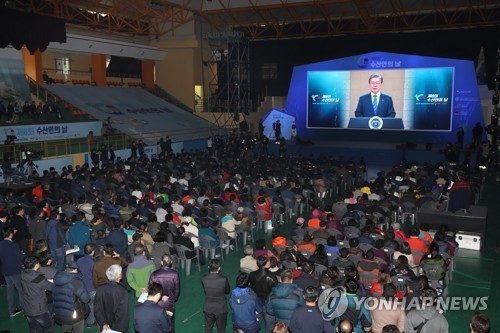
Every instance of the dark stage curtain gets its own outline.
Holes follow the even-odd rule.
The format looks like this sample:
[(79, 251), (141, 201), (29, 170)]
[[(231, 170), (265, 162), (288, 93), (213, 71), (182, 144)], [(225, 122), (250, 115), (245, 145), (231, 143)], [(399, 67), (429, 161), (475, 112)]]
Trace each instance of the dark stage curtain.
[(53, 41), (62, 43), (66, 43), (66, 35), (65, 20), (33, 14), (5, 8), (0, 8), (0, 48), (5, 48), (10, 44), (15, 48), (19, 50), (25, 45), (32, 55), (38, 49), (43, 52), (47, 47), (49, 43)]
[(474, 61), (476, 65), (482, 47), (484, 52), (487, 79), (489, 88), (494, 87), (494, 80), (497, 62), (496, 53), (499, 46), (500, 32), (500, 26), (492, 26), (468, 29), (457, 29), (401, 33), (384, 33), (372, 35), (348, 35), (344, 36), (276, 41), (259, 41), (251, 43), (251, 66), (259, 69), (262, 63), (278, 63), (278, 80), (270, 82), (262, 81), (257, 75), (253, 77), (252, 87), (258, 91), (260, 87), (268, 86), (270, 95), (286, 95), (294, 66), (335, 59), (377, 51), (395, 53), (468, 60)]

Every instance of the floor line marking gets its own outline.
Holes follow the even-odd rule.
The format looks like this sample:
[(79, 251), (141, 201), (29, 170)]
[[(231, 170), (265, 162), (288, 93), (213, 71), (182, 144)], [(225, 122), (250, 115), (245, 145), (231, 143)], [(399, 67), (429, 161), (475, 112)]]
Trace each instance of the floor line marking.
[(201, 310), (198, 310), (198, 311), (189, 316), (185, 319), (181, 322), (183, 323), (186, 323), (189, 319), (201, 312)]

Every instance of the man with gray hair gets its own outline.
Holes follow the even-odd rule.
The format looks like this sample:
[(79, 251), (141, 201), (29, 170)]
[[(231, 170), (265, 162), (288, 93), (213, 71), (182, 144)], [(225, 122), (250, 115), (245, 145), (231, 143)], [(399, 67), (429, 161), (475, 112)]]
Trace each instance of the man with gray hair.
[(253, 251), (254, 253), (252, 246), (248, 245), (247, 244), (244, 248), (244, 252), (245, 256), (241, 259), (240, 260), (240, 271), (243, 272), (248, 273), (253, 272), (258, 270), (258, 268), (257, 263), (255, 258), (253, 258)]
[(122, 278), (122, 267), (117, 264), (112, 264), (105, 272), (109, 283), (99, 286), (96, 290), (95, 301), (94, 305), (95, 315), (97, 321), (102, 330), (109, 330), (111, 329), (120, 332), (129, 332), (128, 292), (126, 288), (119, 283)]

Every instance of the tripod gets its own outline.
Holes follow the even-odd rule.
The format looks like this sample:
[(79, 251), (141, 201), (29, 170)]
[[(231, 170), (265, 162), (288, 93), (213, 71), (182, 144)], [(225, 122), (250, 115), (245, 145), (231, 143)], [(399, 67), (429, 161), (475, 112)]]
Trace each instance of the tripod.
[(40, 173), (37, 167), (33, 161), (32, 159), (28, 159), (19, 165), (20, 169), (22, 175), (26, 175), (26, 177), (28, 180), (32, 178), (33, 173), (35, 170), (37, 174), (40, 175)]

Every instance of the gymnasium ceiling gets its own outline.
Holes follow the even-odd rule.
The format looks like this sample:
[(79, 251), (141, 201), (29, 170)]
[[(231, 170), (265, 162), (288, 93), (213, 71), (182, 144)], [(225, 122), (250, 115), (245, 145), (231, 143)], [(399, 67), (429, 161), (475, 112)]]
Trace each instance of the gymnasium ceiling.
[(357, 34), (373, 34), (386, 32), (460, 28), (468, 28), (500, 24), (500, 1), (494, 0), (292, 0), (121, 0), (0, 0), (0, 6), (62, 18), (67, 22), (67, 26), (103, 33), (139, 37), (151, 40), (164, 36), (174, 36), (177, 29), (199, 17), (205, 19), (212, 31), (242, 30), (253, 40), (280, 39)]

